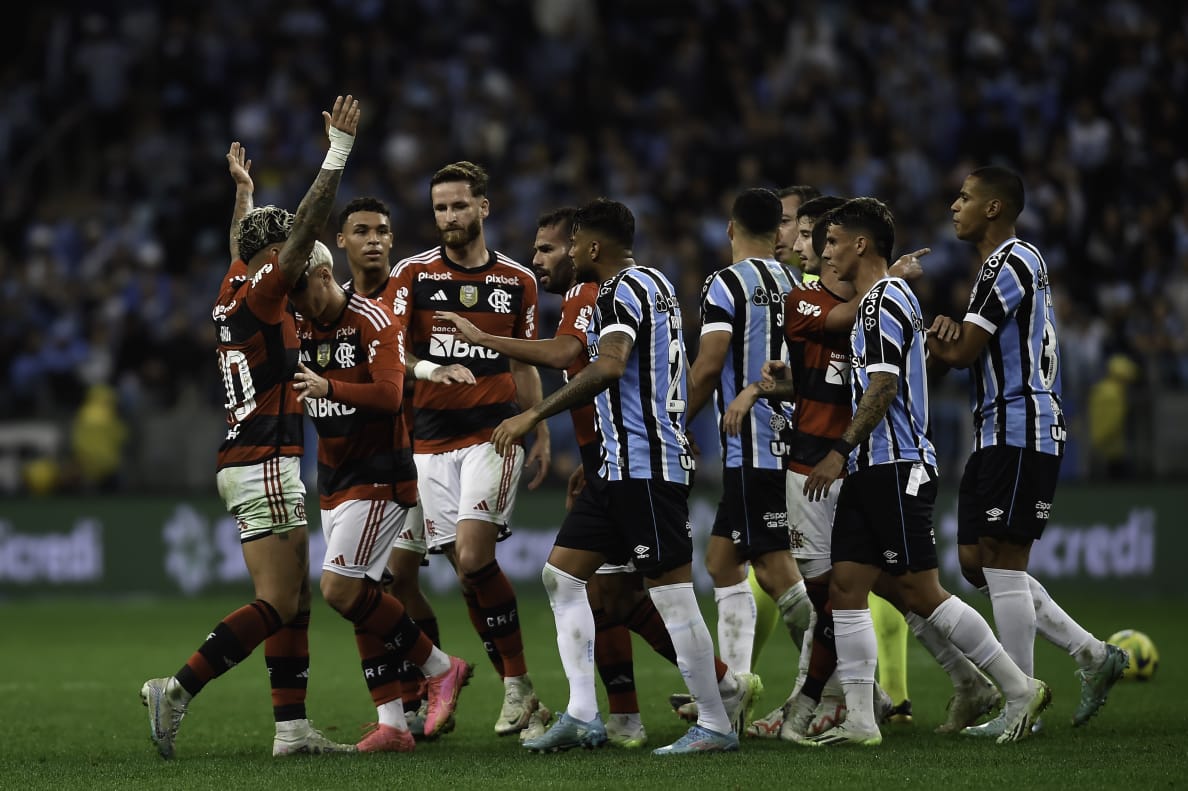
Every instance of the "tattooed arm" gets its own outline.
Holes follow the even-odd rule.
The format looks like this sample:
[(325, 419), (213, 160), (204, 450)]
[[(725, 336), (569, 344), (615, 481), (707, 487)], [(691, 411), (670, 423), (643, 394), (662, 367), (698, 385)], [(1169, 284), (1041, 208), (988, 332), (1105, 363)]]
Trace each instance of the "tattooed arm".
[[(814, 468), (805, 481), (804, 494), (811, 501), (821, 500), (828, 494), (831, 484), (840, 476), (849, 454), (849, 450), (867, 439), (878, 424), (885, 416), (898, 391), (898, 375), (884, 372), (871, 373), (868, 387), (857, 405), (853, 419), (834, 448)], [(843, 454), (842, 447), (849, 449)]]
[(627, 333), (612, 332), (599, 340), (599, 356), (566, 384), (523, 413), (504, 421), (495, 429), (491, 440), (500, 455), (507, 455), (524, 435), (542, 420), (576, 405), (588, 402), (622, 376), (626, 369), (627, 361), (634, 343)]
[[(315, 241), (330, 214), (342, 176), (342, 167), (327, 168), (324, 161), (323, 166), (298, 207), (290, 234), (279, 254), (279, 263), (288, 283), (294, 284), (306, 270), (307, 263)], [(335, 139), (350, 140), (344, 144), (348, 152), (353, 142), (360, 116), (359, 103), (349, 95), (337, 97), (332, 112), (323, 112), (327, 133), (331, 140), (331, 153), (335, 150)]]

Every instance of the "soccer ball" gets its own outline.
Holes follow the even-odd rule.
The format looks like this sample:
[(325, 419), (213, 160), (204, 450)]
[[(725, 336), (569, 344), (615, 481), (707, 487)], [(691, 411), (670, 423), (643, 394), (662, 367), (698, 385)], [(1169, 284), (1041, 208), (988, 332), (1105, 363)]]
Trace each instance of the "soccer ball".
[(1159, 656), (1156, 646), (1146, 634), (1135, 630), (1126, 629), (1117, 632), (1108, 638), (1107, 642), (1127, 651), (1130, 658), (1127, 666), (1122, 677), (1145, 681), (1152, 678), (1158, 666)]

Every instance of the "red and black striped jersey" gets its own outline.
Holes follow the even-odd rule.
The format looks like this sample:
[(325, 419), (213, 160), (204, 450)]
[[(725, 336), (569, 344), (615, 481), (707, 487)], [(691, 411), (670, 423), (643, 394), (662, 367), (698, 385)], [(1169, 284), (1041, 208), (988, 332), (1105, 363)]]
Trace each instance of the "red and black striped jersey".
[(438, 453), (471, 446), (488, 440), (497, 424), (520, 412), (509, 359), (495, 351), (467, 343), (450, 321), (434, 320), (434, 313), (441, 310), (457, 312), (491, 335), (536, 340), (537, 283), (533, 272), (497, 251), (489, 251), (489, 263), (472, 270), (451, 263), (441, 246), (400, 261), (392, 270), (389, 287), (394, 312), (405, 333), (409, 352), (418, 358), (442, 364), (460, 363), (472, 371), (477, 383), (471, 386), (418, 381), (415, 386), (413, 443), (416, 453)]
[(212, 312), (215, 329), (218, 364), (226, 393), (225, 409), (229, 428), (218, 451), (217, 468), (254, 464), (271, 458), (302, 455), (304, 437), (300, 406), (290, 385), (298, 360), (298, 342), (293, 315), (288, 306), (288, 285), (274, 256), (249, 278), (246, 264), (241, 260), (234, 261), (225, 276)]
[(318, 432), (318, 487), (321, 509), (330, 509), (350, 500), (395, 500), (394, 471), (396, 463), (395, 440), (401, 428), (400, 409), (403, 391), (404, 365), (402, 343), (391, 312), (379, 303), (356, 294), (350, 294), (338, 319), (329, 326), (297, 314), (297, 331), (301, 342), (300, 361), (330, 382), (331, 391), (326, 397), (305, 399), (304, 405)]
[[(589, 348), (587, 332), (593, 319), (599, 287), (598, 283), (590, 282), (576, 285), (565, 293), (562, 308), (562, 313), (555, 336), (570, 335), (580, 340), (585, 351)], [(574, 407), (570, 411), (578, 447), (597, 442), (595, 403), (591, 401)], [(566, 381), (575, 376), (589, 364), (588, 352), (584, 351), (565, 371)]]
[(785, 336), (789, 346), (792, 373), (795, 384), (795, 426), (786, 468), (806, 475), (828, 452), (852, 420), (850, 373), (850, 342), (848, 333), (826, 333), (825, 328), (826, 317), (832, 309), (846, 302), (815, 280), (794, 288), (785, 298)]
[[(398, 503), (416, 503), (418, 499), (417, 480), (417, 472), (413, 455), (411, 437), (413, 413), (412, 400), (413, 386), (407, 376), (404, 386), (404, 397), (401, 408), (401, 426), (396, 441), (398, 464), (395, 475)], [(394, 291), (390, 277), (378, 288), (366, 296), (382, 303), (391, 310)], [(353, 289), (349, 282), (346, 287), (349, 294)], [(401, 343), (404, 343), (404, 334), (401, 330)]]

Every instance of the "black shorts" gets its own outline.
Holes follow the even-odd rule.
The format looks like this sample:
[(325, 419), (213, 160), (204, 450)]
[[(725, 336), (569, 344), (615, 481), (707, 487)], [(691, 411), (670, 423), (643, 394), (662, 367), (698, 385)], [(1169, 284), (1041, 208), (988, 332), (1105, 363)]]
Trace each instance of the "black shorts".
[(785, 486), (785, 474), (783, 470), (759, 470), (743, 467), (725, 468), (723, 478), (723, 495), (718, 507), (711, 534), (731, 540), (740, 559), (749, 560), (776, 551), (788, 551), (790, 547)]
[(966, 464), (960, 484), (958, 503), (958, 544), (977, 544), (980, 538), (989, 537), (1027, 543), (1040, 539), (1048, 521), (1059, 475), (1062, 457), (1021, 448), (1005, 446), (989, 446), (973, 452)]
[(689, 486), (662, 480), (624, 480), (607, 482), (607, 495), (610, 516), (635, 568), (648, 578), (655, 579), (666, 572), (692, 562), (692, 534), (688, 509)]
[(854, 562), (878, 567), (892, 575), (931, 570), (939, 567), (932, 519), (937, 490), (937, 472), (927, 465), (912, 462), (873, 465), (850, 474), (844, 479), (838, 497), (832, 536), (832, 562)]
[(632, 560), (631, 546), (616, 527), (610, 515), (609, 504), (606, 492), (607, 482), (588, 472), (586, 472), (587, 484), (575, 499), (572, 507), (563, 521), (554, 543), (557, 546), (599, 553), (605, 557), (608, 564), (623, 565)]

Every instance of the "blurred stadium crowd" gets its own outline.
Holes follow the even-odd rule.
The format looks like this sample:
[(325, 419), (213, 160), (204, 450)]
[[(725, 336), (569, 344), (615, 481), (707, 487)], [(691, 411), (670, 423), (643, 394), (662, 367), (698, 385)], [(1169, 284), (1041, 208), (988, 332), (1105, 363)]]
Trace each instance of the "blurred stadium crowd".
[[(1095, 386), (1117, 372), (1122, 378), (1103, 396), (1114, 408), (1132, 392), (1188, 388), (1188, 78), (1188, 5), (1127, 0), (1009, 0), (989, 5), (946, 0), (796, 3), (779, 0), (211, 0), (168, 3), (116, 0), (96, 6), (33, 4), (8, 12), (6, 58), (0, 74), (0, 310), (1, 417), (69, 421), (100, 402), (99, 421), (129, 423), (154, 410), (217, 410), (223, 399), (213, 356), (209, 309), (225, 266), (233, 189), (223, 156), (231, 139), (243, 142), (253, 161), (257, 202), (296, 206), (325, 147), (317, 114), (334, 93), (348, 89), (364, 101), (366, 123), (339, 196), (376, 195), (393, 207), (396, 259), (437, 242), (428, 201), (428, 176), (444, 163), (466, 157), (491, 172), (489, 237), (496, 248), (527, 262), (538, 212), (604, 194), (629, 204), (638, 217), (637, 260), (663, 268), (679, 284), (691, 318), (704, 275), (729, 262), (724, 228), (730, 201), (741, 187), (812, 184), (828, 194), (880, 196), (897, 214), (897, 252), (932, 246), (919, 289), (927, 314), (962, 315), (976, 254), (953, 237), (948, 206), (971, 167), (996, 161), (1020, 170), (1030, 191), (1019, 231), (1048, 258), (1061, 317), (1064, 388), (1075, 428)], [(953, 421), (968, 421), (961, 381), (954, 383)], [(100, 428), (90, 442), (113, 442)]]

